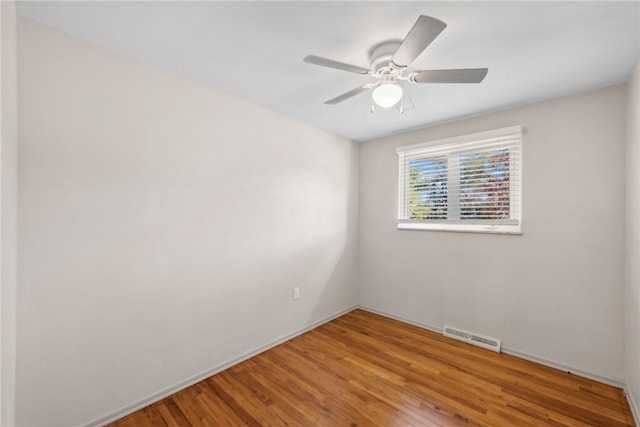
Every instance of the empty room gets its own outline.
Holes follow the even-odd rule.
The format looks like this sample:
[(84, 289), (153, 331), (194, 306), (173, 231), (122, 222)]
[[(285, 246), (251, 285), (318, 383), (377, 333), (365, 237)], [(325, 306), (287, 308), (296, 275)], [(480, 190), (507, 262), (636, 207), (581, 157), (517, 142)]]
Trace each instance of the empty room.
[(640, 426), (640, 1), (442, 1), (24, 1), (1, 0), (0, 273), (0, 426), (382, 426)]

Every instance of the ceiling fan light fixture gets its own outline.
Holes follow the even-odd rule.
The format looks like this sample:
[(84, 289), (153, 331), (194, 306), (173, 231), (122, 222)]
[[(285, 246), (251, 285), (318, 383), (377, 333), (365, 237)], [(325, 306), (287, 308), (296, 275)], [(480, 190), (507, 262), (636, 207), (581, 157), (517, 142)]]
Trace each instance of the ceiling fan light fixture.
[(384, 83), (376, 87), (372, 92), (372, 98), (375, 104), (383, 108), (389, 108), (394, 106), (401, 100), (403, 96), (403, 92), (402, 88), (398, 85), (394, 83), (390, 82), (391, 83)]
[(400, 81), (407, 81), (412, 84), (437, 83), (447, 84), (458, 83), (481, 83), (488, 72), (487, 68), (424, 70), (417, 70), (404, 75), (406, 70), (417, 58), (439, 35), (448, 26), (444, 22), (426, 15), (420, 15), (413, 27), (402, 41), (388, 40), (376, 45), (369, 51), (370, 69), (313, 55), (307, 55), (303, 60), (308, 63), (358, 74), (377, 80), (368, 83), (346, 92), (325, 102), (326, 105), (334, 105), (345, 101), (359, 94), (372, 90), (371, 113), (376, 105), (382, 108), (390, 108), (400, 103), (399, 108), (401, 114), (405, 111), (405, 102), (411, 100), (399, 84)]

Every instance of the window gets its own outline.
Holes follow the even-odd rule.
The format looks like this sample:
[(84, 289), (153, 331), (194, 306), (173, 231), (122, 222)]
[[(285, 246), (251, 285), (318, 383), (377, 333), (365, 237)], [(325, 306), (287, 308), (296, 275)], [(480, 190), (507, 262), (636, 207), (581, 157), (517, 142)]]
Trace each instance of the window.
[(507, 233), (521, 234), (521, 161), (522, 127), (516, 126), (507, 128), (398, 148), (399, 162), (399, 195), (398, 228), (406, 229)]

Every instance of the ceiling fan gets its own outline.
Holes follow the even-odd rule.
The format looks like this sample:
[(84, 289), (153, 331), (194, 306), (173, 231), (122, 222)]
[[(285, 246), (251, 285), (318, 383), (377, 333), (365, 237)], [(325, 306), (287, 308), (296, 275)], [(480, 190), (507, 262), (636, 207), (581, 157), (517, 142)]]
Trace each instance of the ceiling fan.
[(372, 77), (377, 80), (351, 90), (327, 101), (323, 104), (332, 105), (340, 103), (366, 91), (372, 90), (372, 112), (374, 103), (383, 108), (388, 108), (398, 104), (403, 97), (403, 89), (398, 83), (405, 80), (412, 84), (435, 83), (480, 83), (488, 73), (488, 68), (431, 70), (422, 70), (414, 71), (405, 76), (404, 72), (407, 68), (446, 27), (445, 23), (432, 17), (421, 15), (402, 42), (392, 41), (382, 43), (374, 47), (369, 54), (371, 62), (369, 69), (313, 55), (309, 55), (304, 58), (304, 62)]

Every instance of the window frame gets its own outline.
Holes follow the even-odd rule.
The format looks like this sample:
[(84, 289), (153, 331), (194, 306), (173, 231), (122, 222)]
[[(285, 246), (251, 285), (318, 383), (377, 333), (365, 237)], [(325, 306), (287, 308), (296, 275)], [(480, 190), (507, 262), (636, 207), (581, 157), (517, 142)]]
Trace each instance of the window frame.
[[(398, 156), (398, 205), (397, 228), (403, 230), (424, 230), (508, 234), (522, 234), (522, 141), (523, 129), (521, 125), (503, 128), (405, 146), (395, 149)], [(475, 153), (492, 148), (508, 148), (510, 156), (509, 181), (510, 218), (497, 220), (477, 219), (476, 220), (455, 218), (449, 219), (409, 219), (409, 161), (432, 158), (439, 156), (447, 156), (448, 160), (465, 153)], [(453, 187), (447, 186), (448, 215), (460, 215), (459, 193), (454, 193), (453, 205), (449, 206), (450, 200), (450, 188), (459, 188), (461, 174), (459, 169), (453, 168), (458, 173), (453, 175), (448, 167), (448, 181), (453, 176)]]

